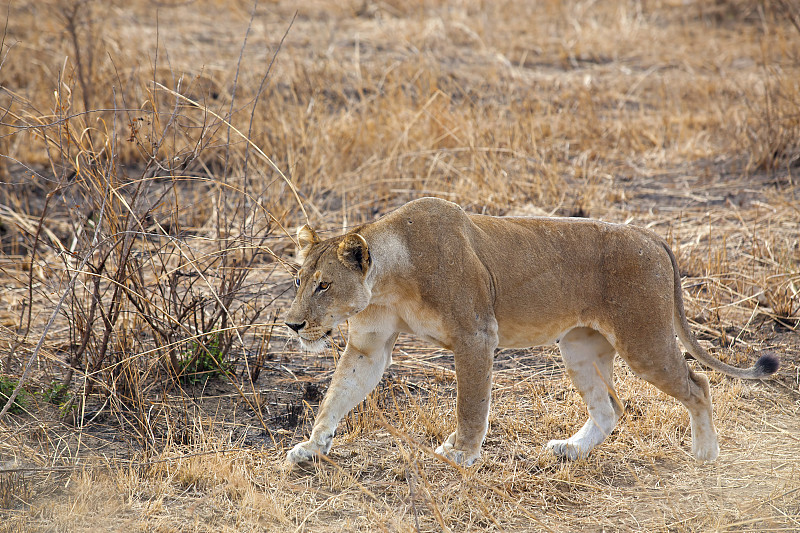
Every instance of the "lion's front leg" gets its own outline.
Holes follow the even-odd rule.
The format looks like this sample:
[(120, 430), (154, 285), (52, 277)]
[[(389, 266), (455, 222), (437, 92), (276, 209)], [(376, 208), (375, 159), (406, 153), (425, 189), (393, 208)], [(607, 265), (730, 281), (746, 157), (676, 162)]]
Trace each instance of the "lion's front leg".
[(457, 423), (456, 429), (435, 451), (460, 465), (470, 466), (480, 458), (480, 450), (488, 428), (488, 420), (491, 396), (493, 356), (497, 344), (496, 337), (489, 335), (485, 342), (454, 350), (457, 385), (456, 411)]
[(378, 384), (385, 370), (391, 362), (391, 350), (398, 335), (391, 335), (388, 340), (375, 334), (363, 335), (352, 334), (334, 373), (331, 384), (326, 393), (318, 414), (315, 420), (309, 440), (297, 444), (287, 454), (287, 462), (292, 463), (310, 462), (319, 454), (327, 454), (331, 447), (334, 434), (340, 420), (368, 395)]

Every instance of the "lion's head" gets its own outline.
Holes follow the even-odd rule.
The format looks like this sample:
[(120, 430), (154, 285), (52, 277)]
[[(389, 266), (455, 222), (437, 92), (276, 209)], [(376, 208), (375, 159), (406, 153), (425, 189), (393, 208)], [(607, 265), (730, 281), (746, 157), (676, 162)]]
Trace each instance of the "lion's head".
[(295, 279), (297, 293), (285, 319), (286, 325), (297, 334), (304, 348), (313, 351), (324, 349), (326, 339), (335, 327), (367, 307), (372, 293), (364, 281), (371, 266), (369, 247), (363, 236), (358, 233), (352, 233), (322, 241), (310, 227), (304, 225), (298, 230), (297, 239), (298, 247), (296, 257), (301, 266)]

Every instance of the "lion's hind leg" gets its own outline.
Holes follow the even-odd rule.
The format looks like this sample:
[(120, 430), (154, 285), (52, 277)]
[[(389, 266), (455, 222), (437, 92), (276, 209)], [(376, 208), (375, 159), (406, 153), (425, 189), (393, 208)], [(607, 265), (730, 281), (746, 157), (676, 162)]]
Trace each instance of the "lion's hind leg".
[(637, 358), (630, 357), (626, 349), (620, 349), (620, 354), (637, 375), (678, 400), (686, 407), (690, 415), (692, 435), (692, 453), (697, 460), (710, 462), (714, 461), (719, 453), (718, 440), (712, 417), (712, 405), (708, 380), (705, 375), (693, 372), (679, 349), (674, 335), (669, 331), (660, 338), (652, 338), (641, 342), (636, 348)]
[(603, 442), (613, 429), (622, 413), (621, 407), (616, 403), (613, 385), (613, 362), (615, 349), (601, 333), (589, 328), (575, 328), (567, 333), (558, 343), (568, 374), (588, 408), (589, 418), (580, 430), (567, 440), (550, 440), (546, 447), (558, 456), (573, 460), (586, 457), (593, 448)]

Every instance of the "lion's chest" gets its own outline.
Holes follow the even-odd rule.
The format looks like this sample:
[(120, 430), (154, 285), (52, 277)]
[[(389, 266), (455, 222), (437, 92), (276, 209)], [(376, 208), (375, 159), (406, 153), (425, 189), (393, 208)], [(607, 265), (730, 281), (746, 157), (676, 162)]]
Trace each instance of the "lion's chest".
[(398, 322), (398, 329), (404, 332), (413, 334), (428, 341), (448, 349), (452, 349), (452, 332), (446, 327), (441, 315), (420, 302), (407, 302), (395, 306), (395, 310)]
[(391, 291), (385, 291), (378, 297), (373, 297), (370, 307), (376, 310), (382, 322), (396, 331), (411, 334), (448, 349), (452, 349), (452, 341), (453, 333), (452, 328), (447, 326), (442, 314), (421, 300), (417, 292), (406, 285)]

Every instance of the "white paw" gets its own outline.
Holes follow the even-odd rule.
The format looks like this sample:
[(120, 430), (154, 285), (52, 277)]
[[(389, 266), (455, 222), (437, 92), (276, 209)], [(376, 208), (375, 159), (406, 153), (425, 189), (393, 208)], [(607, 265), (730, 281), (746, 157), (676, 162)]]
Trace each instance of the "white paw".
[(294, 464), (312, 462), (322, 452), (315, 444), (309, 441), (305, 441), (294, 446), (287, 454), (286, 459), (287, 463)]
[(480, 451), (470, 453), (464, 450), (455, 449), (450, 442), (445, 442), (436, 449), (434, 452), (445, 457), (457, 464), (464, 466), (470, 466), (476, 462), (480, 457)]
[(693, 450), (692, 452), (694, 456), (698, 461), (705, 462), (714, 462), (717, 458), (719, 454), (719, 448), (718, 444), (715, 440), (712, 444), (705, 446), (695, 448), (693, 445)]
[(582, 447), (580, 442), (578, 442), (567, 440), (551, 440), (546, 444), (546, 449), (551, 450), (554, 455), (571, 460), (583, 459), (587, 457), (591, 449), (584, 446)]

